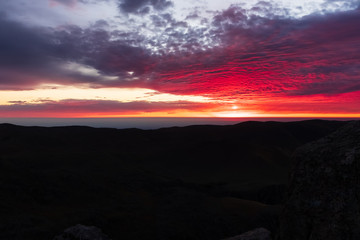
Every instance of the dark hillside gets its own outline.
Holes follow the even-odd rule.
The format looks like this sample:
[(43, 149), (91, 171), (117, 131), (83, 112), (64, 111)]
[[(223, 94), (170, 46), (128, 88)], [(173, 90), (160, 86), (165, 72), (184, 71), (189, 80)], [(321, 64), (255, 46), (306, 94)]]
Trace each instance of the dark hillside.
[(296, 148), (308, 142), (323, 137), (345, 124), (345, 122), (312, 120), (308, 121), (282, 123), (276, 122), (247, 122), (229, 126), (196, 126), (167, 128), (155, 130), (128, 129), (124, 130), (81, 127), (24, 127), (0, 123), (0, 239), (50, 239), (65, 228), (78, 224), (93, 225), (97, 226), (114, 239), (218, 239), (238, 234), (257, 226), (274, 228), (291, 164), (290, 157)]

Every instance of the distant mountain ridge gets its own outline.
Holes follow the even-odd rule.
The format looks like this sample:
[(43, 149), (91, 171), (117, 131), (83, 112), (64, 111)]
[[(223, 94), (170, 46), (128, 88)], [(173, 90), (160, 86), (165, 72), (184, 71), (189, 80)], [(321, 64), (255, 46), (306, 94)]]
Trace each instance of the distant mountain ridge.
[[(62, 127), (26, 127), (4, 124), (0, 124), (0, 150), (3, 155), (13, 152), (15, 144), (18, 152), (27, 151), (31, 154), (38, 153), (64, 151), (63, 150), (87, 153), (96, 152), (106, 152), (110, 155), (120, 156), (123, 161), (132, 164), (139, 164), (153, 171), (160, 169), (160, 173), (185, 180), (204, 183), (211, 182), (242, 181), (241, 179), (224, 178), (220, 175), (233, 175), (253, 173), (249, 169), (257, 168), (261, 176), (265, 177), (269, 174), (269, 184), (274, 184), (286, 181), (287, 177), (286, 171), (291, 165), (289, 159), (296, 148), (306, 143), (323, 137), (347, 122), (335, 121), (309, 120), (297, 122), (245, 122), (234, 125), (223, 126), (199, 125), (184, 127), (176, 127), (153, 130), (96, 128), (76, 126)], [(195, 168), (201, 171), (189, 174), (189, 169)], [(192, 175), (200, 175), (202, 179), (197, 179)], [(206, 172), (201, 168), (206, 165)]]

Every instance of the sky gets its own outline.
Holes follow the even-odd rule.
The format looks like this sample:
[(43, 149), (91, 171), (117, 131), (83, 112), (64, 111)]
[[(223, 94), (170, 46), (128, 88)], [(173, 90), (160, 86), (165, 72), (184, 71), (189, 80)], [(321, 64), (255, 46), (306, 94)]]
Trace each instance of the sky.
[(90, 118), (125, 117), (360, 117), (360, 0), (275, 0), (269, 1), (239, 0), (22, 0), (0, 0), (0, 118)]

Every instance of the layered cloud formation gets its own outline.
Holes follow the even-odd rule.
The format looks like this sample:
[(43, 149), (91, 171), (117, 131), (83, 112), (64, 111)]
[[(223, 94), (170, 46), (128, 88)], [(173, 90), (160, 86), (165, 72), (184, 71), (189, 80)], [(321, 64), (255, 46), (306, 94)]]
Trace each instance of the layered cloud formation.
[[(184, 1), (147, 0), (40, 0), (35, 3), (24, 3), (20, 0), (0, 2), (0, 65), (0, 116), (26, 116), (32, 111), (41, 116), (139, 116), (150, 113), (156, 116), (276, 116), (295, 115), (360, 116), (360, 15), (359, 2), (335, 0), (304, 2), (302, 6), (287, 5), (280, 1), (263, 1), (243, 4), (237, 0), (230, 4), (217, 5), (209, 0), (191, 6)], [(143, 89), (154, 94), (167, 94), (167, 98), (151, 99), (138, 92), (130, 100), (110, 98), (105, 91), (98, 91), (101, 96), (78, 99), (74, 91), (64, 92), (62, 99), (51, 99), (56, 90), (70, 86), (81, 90), (120, 89)], [(28, 97), (28, 91), (49, 91), (49, 96), (36, 99)], [(1, 94), (11, 91), (11, 95)]]

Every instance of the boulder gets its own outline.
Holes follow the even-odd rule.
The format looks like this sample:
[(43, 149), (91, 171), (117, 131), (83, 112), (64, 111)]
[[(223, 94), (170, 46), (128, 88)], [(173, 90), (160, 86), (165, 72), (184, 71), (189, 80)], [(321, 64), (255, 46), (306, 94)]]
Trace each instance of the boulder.
[(225, 239), (222, 240), (271, 240), (271, 232), (264, 228), (257, 228), (257, 229), (244, 233), (240, 235)]
[(295, 167), (292, 172), (287, 201), (280, 219), (279, 233), (277, 239), (282, 240), (355, 240), (360, 239), (360, 121), (353, 121), (326, 137), (306, 145), (297, 150), (294, 156)]
[(79, 224), (78, 225), (68, 228), (60, 235), (56, 236), (53, 240), (112, 240), (104, 234), (102, 233), (101, 229), (98, 228), (94, 226), (86, 226)]

